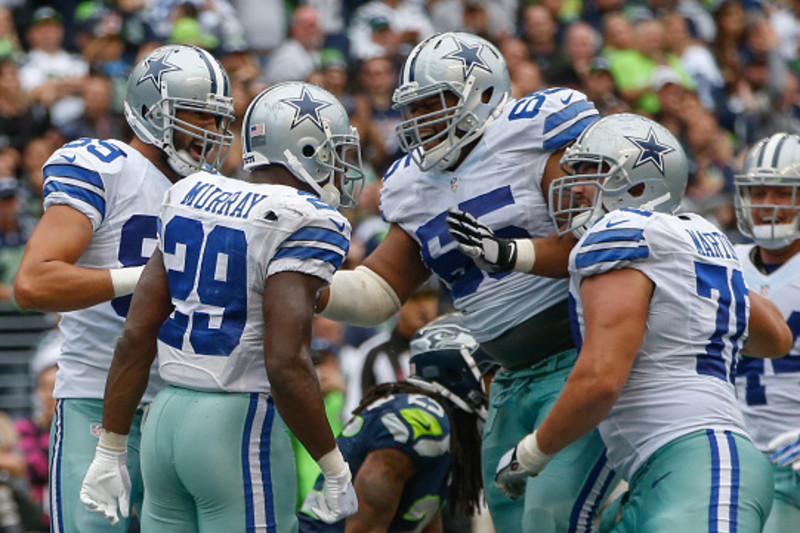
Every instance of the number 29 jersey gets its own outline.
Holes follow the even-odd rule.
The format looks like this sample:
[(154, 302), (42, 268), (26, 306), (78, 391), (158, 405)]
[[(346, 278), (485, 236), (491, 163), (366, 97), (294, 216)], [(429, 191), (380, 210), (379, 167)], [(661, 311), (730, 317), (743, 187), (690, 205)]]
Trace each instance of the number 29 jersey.
[(158, 351), (159, 371), (164, 380), (177, 386), (199, 390), (231, 392), (270, 392), (263, 352), (264, 327), (262, 306), (265, 282), (269, 276), (282, 272), (297, 272), (319, 278), (328, 284), (349, 249), (350, 224), (339, 212), (313, 195), (288, 186), (248, 183), (201, 171), (180, 181), (166, 193), (160, 215), (159, 248), (163, 255), (174, 311), (160, 329)]
[(792, 331), (794, 340), (793, 347), (786, 356), (774, 359), (764, 359), (744, 356), (739, 359), (736, 385), (739, 402), (748, 428), (752, 434), (755, 444), (763, 451), (767, 451), (768, 443), (778, 434), (800, 427), (800, 253), (770, 273), (761, 272), (753, 263), (752, 254), (759, 252), (752, 244), (735, 246), (736, 251), (742, 264), (745, 280), (751, 288), (777, 305)]
[(464, 313), (466, 324), (480, 341), (490, 340), (567, 298), (567, 280), (547, 278), (520, 273), (486, 273), (458, 249), (457, 244), (449, 235), (445, 221), (447, 209), (453, 207), (469, 212), (493, 229), (497, 235), (507, 238), (544, 237), (554, 232), (542, 186), (542, 177), (550, 154), (572, 142), (590, 124), (599, 118), (596, 108), (582, 93), (566, 88), (554, 88), (533, 93), (517, 101), (510, 101), (487, 126), (484, 133), (470, 153), (454, 171), (420, 171), (408, 155), (395, 162), (384, 175), (380, 206), (384, 219), (401, 227), (419, 244), (423, 262), (451, 291), (457, 308)]
[(585, 330), (583, 309), (579, 298), (581, 282), (586, 278), (619, 269), (635, 269), (647, 276), (654, 286), (648, 310), (644, 337), (621, 395), (599, 427), (611, 464), (627, 480), (660, 447), (681, 436), (700, 429), (728, 430), (748, 435), (735, 397), (733, 363), (747, 335), (749, 311), (749, 296), (736, 255), (728, 239), (708, 221), (695, 214), (670, 215), (630, 209), (619, 209), (604, 216), (587, 231), (570, 254), (570, 300), (574, 332), (579, 349)]
[[(88, 246), (75, 263), (79, 267), (102, 269), (136, 266), (145, 264), (156, 247), (158, 210), (165, 192), (171, 184), (167, 177), (135, 149), (120, 141), (83, 138), (64, 145), (51, 155), (43, 167), (45, 211), (55, 205), (66, 205), (84, 214), (91, 222), (93, 234)], [(82, 309), (64, 312), (59, 327), (64, 335), (54, 393), (54, 398), (79, 398), (102, 399), (107, 376), (117, 339), (121, 332), (131, 299), (130, 295)], [(142, 402), (150, 402), (162, 384), (154, 368)]]

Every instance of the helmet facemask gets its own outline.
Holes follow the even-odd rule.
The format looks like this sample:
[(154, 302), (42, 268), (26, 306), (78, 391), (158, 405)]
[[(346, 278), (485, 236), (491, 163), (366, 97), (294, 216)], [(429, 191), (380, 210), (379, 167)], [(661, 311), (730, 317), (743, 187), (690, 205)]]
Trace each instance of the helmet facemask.
[[(800, 237), (800, 176), (784, 176), (776, 174), (774, 169), (757, 169), (747, 176), (739, 175), (734, 178), (735, 192), (735, 202), (739, 230), (746, 236), (752, 239), (760, 246), (769, 250), (778, 250), (789, 245)], [(771, 187), (782, 189), (787, 200), (787, 203), (766, 203), (753, 200), (752, 187)], [(761, 210), (758, 220), (754, 217), (753, 210)]]

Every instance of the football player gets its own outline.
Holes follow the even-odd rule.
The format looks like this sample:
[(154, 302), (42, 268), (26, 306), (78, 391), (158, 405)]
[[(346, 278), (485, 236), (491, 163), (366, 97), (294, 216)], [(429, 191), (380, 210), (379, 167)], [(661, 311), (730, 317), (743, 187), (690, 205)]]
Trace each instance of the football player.
[(113, 359), (104, 398), (103, 427), (97, 452), (80, 491), (82, 503), (111, 519), (126, 508), (128, 485), (124, 460), (133, 413), (148, 380), (148, 370), (158, 351), (159, 374), (169, 384), (154, 399), (142, 436), (143, 476), (146, 490), (141, 520), (143, 531), (196, 532), (296, 531), (296, 473), (287, 426), (315, 459), (325, 477), (324, 489), (313, 510), (323, 520), (333, 522), (356, 511), (357, 503), (348, 466), (338, 448), (326, 419), (321, 392), (310, 357), (311, 325), (315, 295), (331, 278), (349, 250), (350, 222), (333, 206), (354, 207), (363, 183), (358, 137), (343, 106), (329, 92), (308, 83), (291, 82), (271, 86), (254, 99), (244, 116), (244, 168), (251, 171), (250, 183), (207, 172), (197, 172), (168, 189), (160, 213), (158, 247), (143, 273)]
[(736, 400), (733, 382), (735, 357), (741, 351), (774, 358), (787, 352), (792, 336), (776, 307), (748, 291), (733, 246), (717, 228), (697, 214), (671, 214), (678, 208), (687, 181), (688, 165), (682, 147), (668, 129), (640, 115), (621, 114), (604, 117), (585, 130), (561, 160), (570, 174), (551, 183), (550, 212), (560, 233), (586, 229), (570, 256), (570, 292), (573, 320), (580, 355), (557, 402), (538, 428), (503, 455), (495, 481), (509, 496), (521, 492), (530, 478), (546, 472), (567, 445), (599, 425), (610, 463), (630, 485), (621, 520), (613, 531), (760, 531), (772, 503), (772, 478), (769, 463), (750, 440)]
[(486, 386), (498, 365), (480, 347), (470, 332), (461, 326), (461, 316), (451, 313), (420, 329), (410, 344), (412, 375), (405, 381), (377, 385), (368, 390), (337, 442), (347, 460), (352, 466), (356, 489), (359, 496), (359, 511), (345, 520), (329, 525), (318, 519), (313, 512), (324, 480), (320, 476), (315, 490), (308, 496), (300, 514), (300, 529), (303, 533), (356, 531), (429, 532), (442, 530), (441, 508), (449, 501), (450, 508), (469, 517), (478, 509), (482, 485), (480, 465), (475, 459), (480, 450), (479, 419), (485, 420), (487, 403)]
[[(800, 136), (779, 132), (758, 142), (747, 152), (741, 174), (734, 177), (738, 225), (741, 232), (754, 240), (754, 244), (735, 246), (741, 262), (745, 280), (752, 289), (775, 303), (779, 307), (796, 340), (800, 331), (800, 211)], [(748, 428), (757, 446), (765, 453), (774, 452), (774, 502), (764, 532), (777, 533), (794, 530), (800, 522), (800, 474), (790, 467), (797, 459), (800, 448), (800, 373), (800, 347), (796, 341), (791, 350), (781, 358), (768, 360), (743, 356), (738, 363), (736, 383), (739, 401)]]
[[(136, 136), (129, 142), (84, 138), (68, 143), (53, 153), (44, 166), (44, 213), (25, 250), (14, 288), (15, 299), (22, 308), (60, 312), (62, 319), (59, 326), (64, 336), (54, 394), (58, 401), (50, 441), (50, 507), (53, 532), (127, 531), (128, 520), (125, 516), (111, 527), (107, 521), (86, 511), (78, 500), (79, 485), (93, 457), (102, 418), (102, 397), (114, 345), (122, 329), (134, 287), (156, 244), (158, 207), (165, 191), (182, 177), (201, 168), (218, 167), (224, 160), (234, 137), (228, 128), (234, 114), (228, 75), (212, 55), (196, 47), (172, 45), (156, 49), (138, 63), (129, 77), (124, 105), (125, 116)], [(139, 468), (140, 408), (131, 434), (128, 464), (132, 485), (131, 501), (138, 511), (142, 500), (142, 486)], [(153, 368), (153, 379), (140, 405), (150, 403), (161, 384)]]
[[(555, 400), (576, 357), (567, 314), (567, 281), (539, 276), (566, 276), (567, 256), (576, 239), (555, 237), (547, 212), (548, 190), (553, 179), (562, 175), (559, 163), (563, 149), (600, 116), (583, 94), (568, 88), (552, 88), (513, 101), (505, 60), (494, 45), (472, 34), (456, 32), (435, 35), (416, 46), (406, 59), (393, 100), (405, 117), (397, 128), (400, 144), (408, 154), (394, 163), (384, 175), (380, 211), (391, 225), (385, 240), (353, 271), (339, 272), (318, 303), (325, 317), (363, 325), (379, 323), (393, 314), (419, 284), (433, 272), (450, 291), (469, 328), (486, 351), (503, 365), (492, 385), (488, 419), (484, 430), (482, 456), (484, 480), (491, 480), (502, 453), (535, 427)], [(576, 443), (557, 461), (551, 473), (530, 483), (525, 497), (511, 502), (492, 483), (486, 484), (486, 497), (495, 527), (500, 533), (590, 531), (593, 517), (613, 480), (599, 436), (595, 431)], [(450, 221), (472, 220), (488, 226), (507, 239), (508, 247), (472, 257), (464, 255), (448, 230), (448, 209), (457, 208)], [(478, 264), (513, 271), (486, 273)]]

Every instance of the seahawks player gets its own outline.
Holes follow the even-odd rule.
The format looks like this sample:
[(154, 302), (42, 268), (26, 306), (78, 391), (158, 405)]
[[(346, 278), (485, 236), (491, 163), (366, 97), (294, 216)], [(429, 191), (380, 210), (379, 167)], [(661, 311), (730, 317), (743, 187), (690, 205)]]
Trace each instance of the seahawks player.
[[(201, 168), (218, 167), (226, 157), (233, 137), (228, 127), (234, 113), (228, 76), (211, 54), (198, 48), (178, 45), (158, 48), (143, 59), (130, 74), (124, 106), (127, 120), (136, 135), (130, 142), (84, 138), (65, 144), (44, 163), (44, 214), (28, 244), (15, 283), (14, 295), (20, 307), (61, 312), (64, 338), (54, 394), (58, 400), (50, 444), (50, 507), (53, 532), (127, 531), (127, 513), (111, 527), (107, 521), (86, 511), (78, 501), (80, 483), (94, 453), (102, 417), (102, 396), (114, 344), (122, 329), (132, 293), (144, 265), (155, 248), (158, 207), (165, 191), (182, 177)], [(130, 442), (129, 469), (133, 485), (132, 502), (138, 510), (143, 495), (139, 465), (139, 409)], [(153, 380), (141, 403), (148, 404), (161, 384), (154, 372)]]
[(327, 421), (319, 387), (310, 358), (310, 337), (314, 298), (343, 261), (349, 246), (350, 224), (333, 206), (354, 207), (363, 181), (357, 131), (351, 127), (344, 107), (327, 91), (307, 83), (284, 83), (267, 88), (251, 102), (244, 119), (244, 163), (253, 184), (207, 172), (197, 172), (167, 190), (161, 210), (158, 248), (143, 273), (114, 356), (104, 399), (103, 431), (95, 458), (82, 484), (81, 499), (89, 508), (112, 518), (128, 499), (127, 472), (123, 461), (133, 413), (148, 380), (148, 368), (159, 350), (159, 372), (168, 384), (155, 398), (142, 436), (143, 474), (146, 489), (141, 527), (144, 531), (296, 531), (294, 462), (286, 425), (317, 461), (325, 477), (324, 489), (313, 510), (323, 520), (333, 522), (356, 511), (357, 505), (349, 468), (336, 444)]
[[(507, 65), (495, 46), (478, 36), (457, 32), (437, 34), (416, 46), (406, 60), (393, 100), (406, 119), (396, 128), (406, 156), (395, 162), (383, 177), (381, 213), (392, 224), (385, 239), (356, 270), (337, 273), (329, 292), (322, 293), (319, 307), (328, 318), (365, 325), (389, 318), (432, 271), (449, 289), (469, 328), (487, 352), (503, 364), (492, 386), (488, 420), (484, 430), (482, 457), (484, 480), (492, 478), (500, 456), (539, 422), (559, 393), (576, 356), (569, 329), (566, 281), (528, 275), (566, 276), (567, 256), (575, 241), (572, 236), (554, 237), (547, 212), (547, 192), (553, 179), (561, 175), (559, 164), (562, 150), (599, 116), (593, 104), (580, 92), (561, 87), (533, 93), (517, 101), (511, 99)], [(568, 449), (549, 474), (530, 483), (525, 497), (511, 502), (492, 484), (487, 484), (486, 497), (495, 526), (499, 532), (534, 531), (538, 533), (591, 530), (592, 518), (613, 480), (598, 433), (591, 433)], [(475, 217), (511, 241), (505, 255), (490, 254), (473, 258), (463, 255), (448, 231), (446, 220), (449, 208), (458, 208), (463, 216)], [(487, 264), (514, 272), (485, 273), (477, 263)]]
[[(460, 315), (452, 314), (436, 320), (418, 331), (410, 346), (413, 375), (404, 382), (378, 385), (368, 390), (338, 441), (344, 455), (353, 468), (356, 488), (360, 498), (358, 513), (335, 524), (325, 525), (311, 511), (319, 492), (311, 492), (300, 513), (301, 532), (342, 532), (349, 530), (411, 532), (442, 530), (441, 509), (449, 499), (451, 508), (466, 515), (472, 515), (478, 507), (482, 483), (479, 463), (475, 460), (481, 444), (477, 421), (485, 418), (487, 401), (486, 386), (498, 365), (480, 347), (469, 331), (462, 327)], [(321, 477), (317, 483), (317, 491), (323, 486)]]
[(733, 362), (740, 351), (772, 357), (784, 354), (791, 342), (791, 333), (776, 308), (757, 296), (749, 296), (733, 246), (712, 224), (695, 214), (671, 215), (679, 205), (687, 179), (687, 160), (679, 143), (667, 129), (639, 115), (623, 114), (607, 116), (586, 129), (565, 155), (562, 163), (572, 173), (553, 182), (550, 189), (552, 218), (561, 232), (571, 231), (606, 213), (589, 227), (570, 255), (570, 296), (580, 356), (551, 412), (538, 427), (504, 455), (495, 482), (511, 496), (521, 490), (529, 476), (543, 475), (565, 447), (598, 425), (608, 449), (609, 461), (631, 485), (617, 532), (668, 531), (760, 531), (772, 504), (772, 477), (768, 462), (750, 440), (735, 398)]
[[(800, 136), (786, 133), (777, 133), (756, 143), (747, 153), (741, 173), (734, 179), (738, 223), (742, 233), (754, 240), (754, 244), (735, 246), (742, 265), (745, 280), (751, 288), (772, 301), (779, 307), (796, 340), (800, 330), (800, 200)], [(764, 531), (771, 533), (791, 531), (800, 523), (800, 474), (788, 466), (797, 459), (800, 420), (800, 346), (796, 343), (783, 358), (767, 360), (743, 356), (738, 363), (737, 393), (747, 426), (758, 448), (764, 452), (778, 451), (774, 457), (775, 499)]]

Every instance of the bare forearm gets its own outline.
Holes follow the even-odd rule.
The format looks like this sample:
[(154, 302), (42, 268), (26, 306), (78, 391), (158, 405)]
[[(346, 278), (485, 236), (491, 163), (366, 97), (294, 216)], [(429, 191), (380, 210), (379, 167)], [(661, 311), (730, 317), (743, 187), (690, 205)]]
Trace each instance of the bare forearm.
[(601, 379), (596, 379), (591, 376), (582, 377), (578, 376), (570, 376), (556, 403), (550, 413), (537, 431), (537, 438), (539, 446), (542, 452), (548, 455), (554, 454), (580, 438), (599, 424), (611, 409), (619, 395), (621, 388), (615, 389)]
[(317, 460), (335, 447), (335, 440), (327, 420), (322, 396), (316, 375), (310, 364), (304, 364), (300, 360), (293, 364), (269, 365), (268, 370), (271, 386), (271, 392), (277, 409), (287, 426), (303, 445), (312, 457)]
[(577, 241), (574, 236), (568, 234), (559, 238), (554, 234), (548, 237), (533, 239), (536, 254), (536, 258), (531, 273), (542, 276), (557, 278), (563, 278), (568, 276), (568, 261), (570, 252)]
[(124, 435), (128, 434), (137, 408), (146, 389), (149, 379), (150, 370), (156, 354), (156, 343), (142, 345), (138, 340), (128, 337), (123, 333), (118, 342), (107, 380), (104, 398), (103, 415), (103, 428), (108, 431)]
[(79, 267), (62, 261), (52, 260), (21, 270), (15, 283), (14, 295), (19, 306), (25, 309), (60, 312), (84, 308), (113, 299), (114, 292), (108, 270)]

